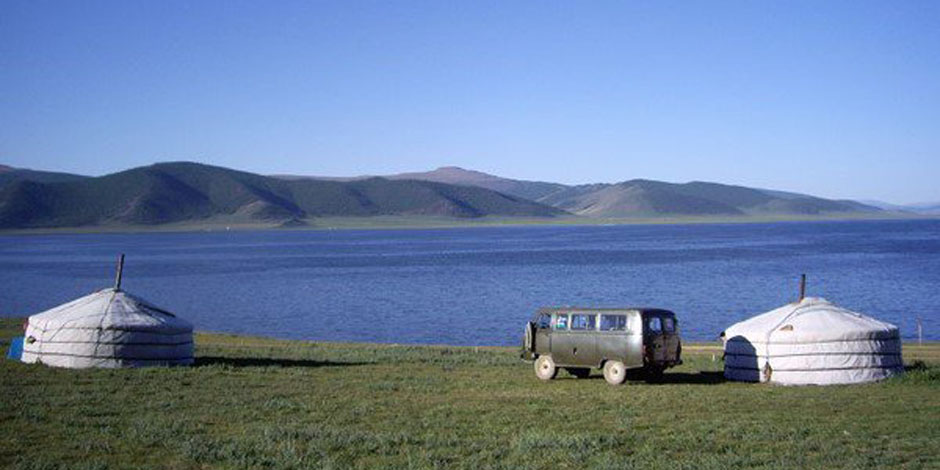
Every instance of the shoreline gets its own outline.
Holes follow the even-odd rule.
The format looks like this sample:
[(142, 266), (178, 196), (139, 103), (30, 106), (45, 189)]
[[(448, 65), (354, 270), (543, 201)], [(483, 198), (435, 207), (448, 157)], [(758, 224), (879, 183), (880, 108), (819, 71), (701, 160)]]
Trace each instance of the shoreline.
[[(205, 346), (220, 342), (211, 339), (237, 340), (244, 345), (255, 343), (264, 343), (266, 347), (291, 347), (299, 345), (316, 345), (346, 347), (393, 348), (397, 347), (439, 349), (447, 348), (470, 349), (485, 351), (515, 351), (519, 349), (519, 345), (479, 345), (436, 343), (389, 342), (328, 340), (288, 338), (252, 334), (236, 333), (214, 330), (194, 330), (194, 334)], [(696, 340), (683, 341), (682, 345), (683, 351), (706, 352), (720, 352), (724, 349), (720, 341)], [(907, 339), (901, 338), (902, 350), (907, 348), (920, 349), (924, 348), (928, 349), (940, 347), (940, 339), (925, 339), (922, 343), (918, 343), (916, 339)], [(16, 328), (25, 321), (28, 317), (0, 317), (0, 328)], [(0, 340), (0, 345), (5, 344)]]
[(304, 226), (284, 226), (282, 222), (252, 222), (217, 220), (165, 224), (148, 226), (138, 225), (103, 225), (72, 227), (26, 228), (18, 229), (0, 229), (0, 236), (74, 234), (200, 233), (270, 231), (298, 232), (303, 231), (409, 230), (509, 227), (534, 227), (627, 226), (662, 225), (757, 224), (778, 223), (940, 220), (940, 215), (890, 213), (882, 215), (801, 216), (797, 215), (725, 217), (649, 217), (627, 218), (592, 218), (573, 216), (546, 218), (516, 217), (485, 217), (474, 219), (408, 216), (332, 217), (303, 219)]
[[(474, 349), (496, 351), (518, 351), (521, 345), (477, 345), (434, 343), (384, 342), (344, 341), (332, 340), (298, 339), (251, 335), (205, 330), (195, 330), (194, 335), (207, 339), (214, 337), (221, 337), (240, 340), (245, 342), (268, 343), (285, 343), (283, 347), (300, 344), (309, 344), (333, 346), (388, 348), (398, 347), (440, 349), (445, 348)], [(682, 351), (699, 352), (720, 352), (724, 350), (720, 341), (693, 340), (688, 341), (682, 340)], [(940, 339), (925, 339), (922, 344), (915, 340), (906, 340), (901, 338), (902, 351), (907, 348), (922, 349), (928, 349), (940, 347)]]

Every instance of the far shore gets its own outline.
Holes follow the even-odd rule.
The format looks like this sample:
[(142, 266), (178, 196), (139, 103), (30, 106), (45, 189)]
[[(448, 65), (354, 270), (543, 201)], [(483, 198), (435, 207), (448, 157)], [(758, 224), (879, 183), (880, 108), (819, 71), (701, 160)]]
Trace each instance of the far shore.
[(496, 217), (490, 216), (472, 219), (429, 216), (391, 216), (335, 217), (296, 219), (286, 223), (282, 221), (267, 222), (236, 220), (222, 218), (153, 225), (110, 224), (85, 226), (11, 229), (0, 229), (0, 235), (84, 234), (91, 233), (149, 233), (251, 231), (268, 231), (391, 230), (526, 226), (600, 226), (625, 225), (742, 224), (797, 222), (872, 221), (901, 220), (929, 220), (940, 219), (938, 215), (910, 214), (893, 212), (878, 215), (866, 214), (844, 214), (813, 216), (809, 215), (727, 216), (685, 216), (618, 218), (593, 218), (577, 216), (547, 217)]

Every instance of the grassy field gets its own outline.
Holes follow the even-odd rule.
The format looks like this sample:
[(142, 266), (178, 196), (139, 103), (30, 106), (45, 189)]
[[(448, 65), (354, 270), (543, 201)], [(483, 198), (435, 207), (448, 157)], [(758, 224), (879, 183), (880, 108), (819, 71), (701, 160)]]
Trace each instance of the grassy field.
[[(561, 373), (556, 381), (539, 383), (529, 364), (519, 361), (513, 348), (432, 347), (298, 342), (201, 333), (197, 337), (197, 366), (189, 368), (120, 370), (63, 370), (9, 361), (0, 362), (0, 467), (19, 469), (180, 468), (184, 469), (309, 468), (602, 468), (607, 469), (652, 468), (940, 468), (940, 344), (904, 347), (909, 373), (881, 383), (857, 386), (789, 387), (724, 382), (721, 376), (720, 350), (714, 345), (690, 345), (685, 348), (686, 365), (669, 371), (660, 383), (632, 381), (621, 387), (610, 387), (596, 372), (590, 379), (576, 379)], [(19, 320), (0, 320), (0, 344), (5, 352), (10, 337), (19, 333)]]

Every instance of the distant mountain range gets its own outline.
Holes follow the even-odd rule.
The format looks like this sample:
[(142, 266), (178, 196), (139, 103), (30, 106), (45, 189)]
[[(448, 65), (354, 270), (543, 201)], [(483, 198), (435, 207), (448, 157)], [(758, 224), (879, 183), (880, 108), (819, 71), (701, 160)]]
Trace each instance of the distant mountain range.
[[(452, 166), (421, 173), (406, 173), (381, 176), (386, 179), (397, 180), (408, 179), (487, 188), (555, 207), (576, 215), (591, 217), (614, 218), (678, 216), (772, 216), (776, 215), (817, 216), (848, 214), (877, 214), (885, 211), (877, 207), (848, 200), (830, 200), (802, 194), (704, 182), (678, 184), (638, 179), (611, 184), (607, 183), (576, 185), (510, 179)], [(315, 177), (279, 175), (280, 179), (319, 179)], [(347, 182), (376, 176), (341, 178)]]
[(940, 215), (940, 203), (928, 203), (924, 204), (918, 204), (910, 206), (907, 210), (922, 214), (935, 215)]
[(179, 162), (156, 164), (99, 177), (89, 177), (23, 170), (6, 170), (0, 186), (0, 228), (36, 228), (108, 225), (146, 225), (205, 220), (221, 216), (237, 222), (262, 221), (297, 225), (307, 218), (339, 216), (416, 215), (472, 218), (484, 216), (529, 217), (550, 217), (564, 214), (562, 210), (484, 188), (444, 184), (428, 181), (373, 178), (345, 182), (303, 179), (287, 180), (194, 163)]
[(863, 200), (862, 203), (872, 206), (874, 206), (886, 211), (905, 212), (926, 215), (940, 215), (940, 202), (923, 203), (904, 205), (900, 205), (888, 203), (882, 201), (868, 200)]
[(622, 218), (787, 216), (803, 217), (880, 216), (887, 210), (855, 201), (825, 199), (801, 194), (703, 182), (678, 184), (638, 179), (615, 183), (576, 185), (510, 179), (456, 167), (445, 167), (427, 172), (341, 178), (287, 175), (266, 176), (190, 162), (157, 163), (99, 177), (12, 168), (0, 165), (0, 229), (100, 226), (150, 226), (162, 224), (225, 220), (235, 223), (261, 222), (272, 225), (297, 226), (322, 217), (433, 216), (460, 218), (497, 217), (553, 217)]

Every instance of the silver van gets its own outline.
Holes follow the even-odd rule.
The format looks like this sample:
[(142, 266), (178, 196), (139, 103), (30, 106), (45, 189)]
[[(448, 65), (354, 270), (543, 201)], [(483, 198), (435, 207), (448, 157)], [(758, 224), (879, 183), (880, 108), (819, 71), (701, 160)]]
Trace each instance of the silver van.
[(592, 368), (601, 368), (608, 383), (618, 385), (623, 383), (628, 369), (641, 369), (651, 376), (660, 375), (665, 369), (681, 364), (681, 341), (679, 336), (678, 323), (674, 313), (668, 310), (652, 308), (617, 308), (609, 309), (587, 308), (541, 308), (525, 328), (522, 357), (534, 362), (536, 376), (543, 380), (552, 380), (560, 367), (577, 377), (589, 377)]

